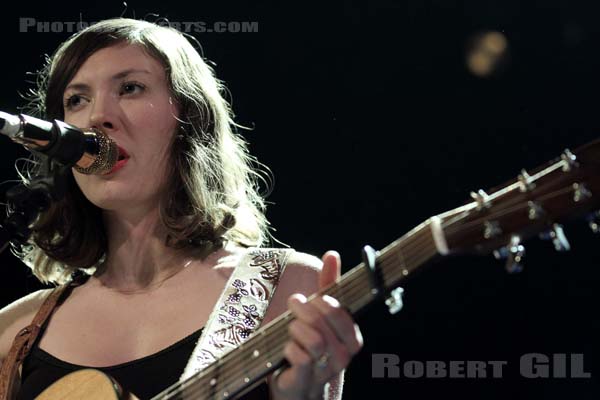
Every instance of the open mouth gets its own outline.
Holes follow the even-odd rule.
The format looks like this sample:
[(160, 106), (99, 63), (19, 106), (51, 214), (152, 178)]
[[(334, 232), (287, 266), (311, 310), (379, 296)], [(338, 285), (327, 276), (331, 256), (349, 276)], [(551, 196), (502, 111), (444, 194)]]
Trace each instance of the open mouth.
[(118, 151), (118, 157), (116, 162), (112, 168), (106, 175), (110, 175), (124, 167), (130, 157), (126, 150), (120, 146), (117, 145)]
[(120, 146), (118, 146), (118, 161), (119, 161), (130, 158), (129, 157), (129, 155), (125, 149), (124, 149)]

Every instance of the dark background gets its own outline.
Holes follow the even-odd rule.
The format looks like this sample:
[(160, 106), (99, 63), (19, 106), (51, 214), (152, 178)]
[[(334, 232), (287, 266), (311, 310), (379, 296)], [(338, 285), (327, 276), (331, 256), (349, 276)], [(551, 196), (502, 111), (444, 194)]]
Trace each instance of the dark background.
[[(163, 2), (134, 2), (126, 9), (117, 1), (93, 7), (83, 3), (16, 4), (16, 11), (3, 10), (0, 109), (12, 113), (25, 103), (17, 95), (31, 88), (27, 73), (41, 68), (44, 54), (52, 52), (69, 33), (19, 32), (19, 17), (33, 17), (40, 21), (78, 21), (92, 21), (120, 15), (141, 17), (154, 12), (173, 21), (258, 21), (258, 33), (196, 33), (206, 57), (215, 62), (218, 74), (229, 86), (238, 123), (255, 128), (242, 133), (251, 144), (251, 151), (274, 171), (275, 181), (268, 214), (277, 238), (302, 251), (319, 255), (329, 249), (338, 249), (348, 270), (360, 261), (360, 248), (366, 243), (380, 249), (429, 217), (465, 203), (471, 190), (491, 188), (517, 176), (521, 168), (532, 168), (598, 136), (599, 8), (590, 1), (524, 1), (376, 0), (372, 1), (330, 1), (326, 3), (222, 2), (215, 4)], [(519, 275), (506, 275), (502, 263), (490, 257), (462, 257), (444, 260), (405, 284), (405, 310), (391, 317), (380, 303), (359, 319), (367, 344), (348, 369), (344, 399), (391, 396), (405, 399), (443, 397), (470, 399), (491, 398), (593, 399), (598, 397), (598, 289), (600, 282), (598, 247), (600, 240), (581, 221), (565, 226), (573, 251), (557, 254), (550, 243), (534, 240), (528, 243), (526, 269)], [(393, 353), (406, 360), (508, 360), (503, 379), (372, 379), (371, 356), (375, 353)], [(532, 353), (583, 353), (591, 379), (528, 379), (518, 376), (519, 356)], [(466, 47), (473, 35), (489, 30), (500, 31), (508, 40), (510, 55), (506, 68), (498, 74), (484, 78), (473, 75), (466, 66)], [(7, 252), (0, 257), (3, 274), (0, 298), (1, 306), (40, 287), (25, 266)], [(27, 153), (4, 137), (0, 167), (2, 180), (15, 179), (14, 160)]]

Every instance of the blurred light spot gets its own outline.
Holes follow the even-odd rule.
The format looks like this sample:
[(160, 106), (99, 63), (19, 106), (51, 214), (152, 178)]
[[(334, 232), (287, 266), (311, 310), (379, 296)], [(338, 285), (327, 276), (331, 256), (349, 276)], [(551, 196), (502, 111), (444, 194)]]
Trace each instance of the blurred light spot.
[(478, 33), (471, 38), (467, 47), (466, 62), (468, 68), (471, 73), (479, 77), (488, 77), (499, 74), (504, 68), (508, 61), (509, 46), (505, 35), (500, 32), (494, 31), (490, 31), (482, 33)]

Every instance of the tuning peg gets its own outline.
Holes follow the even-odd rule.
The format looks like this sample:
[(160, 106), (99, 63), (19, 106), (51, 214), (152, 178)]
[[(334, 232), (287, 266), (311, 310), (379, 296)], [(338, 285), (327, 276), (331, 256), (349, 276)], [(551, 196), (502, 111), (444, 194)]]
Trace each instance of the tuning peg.
[(592, 197), (592, 194), (585, 184), (579, 183), (574, 183), (572, 186), (574, 191), (573, 196), (573, 201), (575, 202), (579, 202), (583, 200), (586, 200)]
[(534, 178), (530, 176), (526, 170), (522, 169), (520, 174), (518, 176), (518, 181), (520, 185), (520, 191), (523, 192), (528, 192), (534, 189), (535, 187)]
[(572, 154), (570, 150), (569, 149), (565, 149), (563, 153), (561, 154), (561, 158), (563, 162), (563, 171), (567, 172), (574, 168), (574, 167), (578, 167), (578, 164), (576, 160), (576, 156)]
[(402, 296), (404, 291), (402, 287), (397, 287), (390, 292), (390, 296), (385, 300), (385, 303), (388, 307), (390, 314), (395, 314), (399, 312), (403, 307), (403, 303)]
[(588, 222), (588, 224), (593, 233), (600, 233), (600, 211), (596, 211), (594, 212), (589, 214), (586, 219)]
[(476, 201), (477, 205), (477, 210), (480, 211), (486, 208), (490, 207), (489, 199), (489, 195), (483, 190), (481, 189), (476, 192), (471, 192), (470, 194), (472, 198)]
[(525, 255), (525, 247), (520, 244), (520, 237), (517, 235), (512, 235), (510, 240), (507, 246), (501, 248), (494, 251), (493, 254), (496, 259), (506, 259), (505, 267), (508, 273), (516, 273), (521, 272), (523, 268), (523, 264), (522, 262)]
[(544, 232), (540, 234), (540, 238), (544, 240), (552, 240), (555, 250), (561, 252), (570, 250), (570, 245), (563, 230), (562, 225), (554, 223), (549, 231)]
[(536, 202), (532, 201), (528, 201), (528, 218), (531, 220), (536, 220), (542, 218), (545, 214), (545, 212), (543, 208)]

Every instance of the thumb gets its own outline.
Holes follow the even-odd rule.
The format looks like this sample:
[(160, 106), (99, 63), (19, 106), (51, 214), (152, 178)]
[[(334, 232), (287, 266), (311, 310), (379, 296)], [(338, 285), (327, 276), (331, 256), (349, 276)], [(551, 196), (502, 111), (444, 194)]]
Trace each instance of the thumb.
[(333, 283), (340, 277), (341, 271), (341, 262), (340, 255), (335, 251), (328, 251), (323, 255), (322, 259), (323, 263), (323, 267), (319, 275), (319, 289), (326, 287)]

